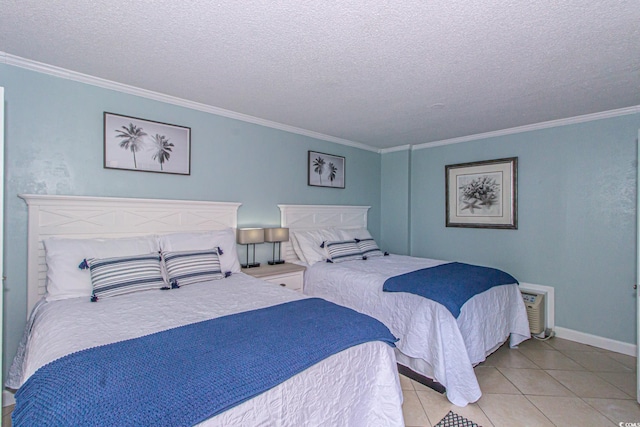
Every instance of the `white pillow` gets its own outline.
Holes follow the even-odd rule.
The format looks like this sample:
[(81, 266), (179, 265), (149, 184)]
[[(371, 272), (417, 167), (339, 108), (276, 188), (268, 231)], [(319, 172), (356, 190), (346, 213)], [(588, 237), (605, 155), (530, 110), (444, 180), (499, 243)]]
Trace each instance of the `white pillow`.
[(341, 237), (335, 229), (326, 228), (324, 229), (320, 229), (304, 231), (294, 231), (295, 236), (302, 252), (305, 260), (307, 264), (312, 265), (316, 263), (327, 259), (327, 255), (325, 249), (321, 246), (324, 241), (338, 241), (342, 239)]
[(357, 239), (361, 240), (366, 239), (372, 239), (371, 235), (366, 228), (359, 228), (355, 229), (339, 229), (338, 232), (342, 239), (350, 240), (351, 239)]
[(291, 232), (289, 238), (290, 242), (296, 255), (297, 255), (301, 262), (308, 264), (308, 263), (304, 257), (304, 255), (301, 248), (295, 235), (295, 233)]
[(234, 230), (230, 228), (221, 230), (200, 232), (178, 233), (163, 235), (159, 237), (161, 251), (183, 251), (212, 249), (215, 247), (222, 249), (222, 255), (219, 256), (222, 272), (224, 273), (228, 272), (237, 273), (241, 271), (237, 250), (236, 237)]
[(150, 235), (130, 238), (110, 239), (78, 239), (48, 238), (43, 241), (45, 249), (45, 258), (47, 266), (47, 293), (46, 300), (50, 301), (80, 297), (90, 297), (93, 291), (90, 274), (80, 269), (79, 266), (85, 258), (104, 258), (145, 254), (159, 252), (159, 246), (155, 235)]

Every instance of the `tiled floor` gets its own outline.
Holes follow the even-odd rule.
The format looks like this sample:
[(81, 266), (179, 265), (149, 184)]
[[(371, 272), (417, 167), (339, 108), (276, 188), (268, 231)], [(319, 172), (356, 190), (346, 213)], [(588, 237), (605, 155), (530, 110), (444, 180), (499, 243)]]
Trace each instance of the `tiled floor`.
[(618, 426), (622, 423), (635, 423), (640, 427), (640, 406), (636, 401), (636, 358), (557, 338), (553, 338), (545, 342), (532, 339), (521, 344), (517, 350), (503, 346), (475, 369), (483, 395), (479, 401), (462, 408), (453, 405), (442, 395), (406, 377), (400, 376), (405, 400), (403, 407), (406, 426), (434, 426), (451, 410), (484, 427), (491, 426)]
[(11, 413), (13, 409), (13, 405), (5, 407), (3, 407), (2, 414), (2, 427), (11, 427)]
[[(404, 399), (405, 422), (408, 427), (431, 426), (436, 424), (451, 410), (471, 420), (484, 427), (495, 426), (515, 427), (520, 426), (618, 426), (622, 423), (636, 423), (640, 427), (640, 406), (636, 401), (636, 358), (599, 349), (570, 341), (554, 338), (545, 342), (531, 339), (513, 350), (503, 346), (475, 369), (483, 394), (480, 400), (463, 408), (450, 404), (446, 397), (406, 377), (401, 376)], [(10, 413), (13, 407), (3, 408), (3, 427), (11, 426)]]

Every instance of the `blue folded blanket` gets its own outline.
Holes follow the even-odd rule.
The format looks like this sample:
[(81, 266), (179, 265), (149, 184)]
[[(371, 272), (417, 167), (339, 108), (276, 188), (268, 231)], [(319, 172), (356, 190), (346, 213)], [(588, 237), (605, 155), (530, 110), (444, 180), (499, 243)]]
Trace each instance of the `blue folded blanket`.
[(394, 346), (395, 338), (381, 322), (367, 316), (318, 298), (312, 298), (227, 316), (179, 327), (145, 336), (76, 352), (43, 366), (17, 391), (13, 420), (13, 426), (186, 426), (196, 424), (237, 405), (275, 386), (329, 356), (361, 343), (379, 340)]
[(509, 284), (518, 283), (514, 277), (503, 271), (497, 269), (453, 262), (415, 271), (387, 279), (383, 286), (383, 290), (389, 292), (409, 292), (433, 300), (443, 305), (457, 318), (463, 305), (471, 298), (495, 286)]

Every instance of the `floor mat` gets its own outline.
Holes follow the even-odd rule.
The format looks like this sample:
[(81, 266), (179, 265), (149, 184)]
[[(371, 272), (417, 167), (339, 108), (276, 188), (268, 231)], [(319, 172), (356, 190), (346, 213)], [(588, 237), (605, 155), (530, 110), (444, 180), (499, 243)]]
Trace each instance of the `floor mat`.
[(435, 427), (480, 427), (479, 425), (451, 411), (441, 420), (441, 421), (437, 423)]

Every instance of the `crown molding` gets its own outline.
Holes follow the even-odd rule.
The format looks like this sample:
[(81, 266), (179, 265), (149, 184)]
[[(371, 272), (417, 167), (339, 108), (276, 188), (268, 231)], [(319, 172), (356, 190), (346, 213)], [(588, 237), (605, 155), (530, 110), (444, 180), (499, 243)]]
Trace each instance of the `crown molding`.
[(478, 140), (544, 129), (581, 123), (603, 119), (617, 117), (631, 114), (640, 113), (640, 105), (584, 115), (561, 119), (527, 125), (489, 132), (432, 142), (411, 146), (411, 150), (417, 150)]
[(18, 67), (45, 74), (103, 88), (191, 109), (246, 122), (308, 137), (335, 143), (368, 151), (379, 152), (379, 149), (368, 145), (296, 127), (208, 105), (140, 88), (73, 71), (59, 67), (24, 58), (0, 51), (0, 63)]
[(400, 151), (411, 150), (411, 146), (412, 145), (408, 144), (406, 145), (399, 146), (393, 147), (380, 149), (379, 148), (378, 153), (383, 154)]
[(260, 118), (152, 91), (112, 81), (24, 58), (0, 51), (0, 63), (18, 67), (53, 76), (153, 100), (242, 121), (308, 137), (377, 153), (382, 154), (406, 150), (418, 150), (520, 133), (580, 123), (638, 113), (640, 113), (640, 105), (590, 114), (538, 123), (478, 134), (414, 145), (404, 145), (381, 149), (361, 143), (332, 136)]

